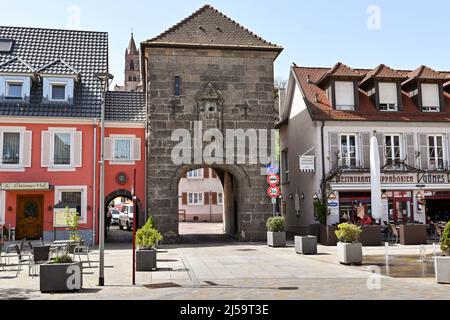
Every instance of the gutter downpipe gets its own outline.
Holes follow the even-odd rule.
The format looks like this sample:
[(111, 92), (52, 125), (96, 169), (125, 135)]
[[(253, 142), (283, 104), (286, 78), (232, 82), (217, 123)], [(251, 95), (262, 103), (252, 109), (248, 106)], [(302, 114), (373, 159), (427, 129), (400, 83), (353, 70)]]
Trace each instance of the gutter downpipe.
[(94, 121), (94, 135), (93, 152), (94, 150), (93, 159), (93, 204), (92, 208), (93, 212), (93, 228), (92, 243), (95, 244), (96, 238), (96, 220), (97, 202), (96, 204), (97, 198), (97, 176), (96, 178), (97, 172), (97, 131), (98, 121), (96, 118)]
[(325, 201), (326, 199), (326, 190), (325, 173), (325, 169), (324, 142), (324, 130), (325, 122), (326, 121), (322, 120), (321, 131), (321, 151), (322, 173), (321, 186), (322, 200)]
[(147, 223), (149, 213), (148, 212), (148, 157), (148, 152), (149, 148), (148, 144), (149, 126), (149, 121), (148, 117), (149, 113), (149, 101), (148, 97), (149, 93), (147, 79), (147, 75), (148, 57), (146, 57), (145, 52), (141, 50), (144, 58), (143, 79), (144, 84), (143, 89), (145, 86), (145, 98), (146, 110), (145, 133), (145, 149), (144, 153), (145, 153), (144, 157), (145, 161), (144, 172), (145, 176), (144, 183), (144, 188), (145, 206), (144, 210), (145, 214), (145, 219), (144, 223)]

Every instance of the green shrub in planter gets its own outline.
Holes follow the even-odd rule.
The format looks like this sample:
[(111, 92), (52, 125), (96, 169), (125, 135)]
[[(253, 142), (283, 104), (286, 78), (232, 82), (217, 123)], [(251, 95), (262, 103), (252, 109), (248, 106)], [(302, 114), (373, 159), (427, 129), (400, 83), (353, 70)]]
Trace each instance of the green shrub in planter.
[(153, 218), (150, 218), (144, 226), (136, 232), (136, 243), (139, 248), (144, 249), (150, 249), (154, 247), (157, 242), (162, 240), (162, 235), (157, 231), (155, 227)]
[(56, 264), (63, 264), (72, 263), (74, 262), (71, 256), (67, 254), (62, 254), (64, 255), (56, 256), (56, 257), (52, 259), (52, 262)]
[(272, 217), (268, 219), (266, 225), (268, 231), (273, 232), (284, 232), (285, 230), (285, 218), (283, 217)]
[(362, 232), (362, 228), (353, 224), (349, 223), (343, 223), (339, 225), (338, 224), (338, 229), (335, 233), (339, 241), (345, 243), (351, 243), (358, 242), (360, 236)]
[(447, 224), (442, 236), (441, 243), (440, 247), (442, 251), (445, 255), (450, 256), (450, 222)]

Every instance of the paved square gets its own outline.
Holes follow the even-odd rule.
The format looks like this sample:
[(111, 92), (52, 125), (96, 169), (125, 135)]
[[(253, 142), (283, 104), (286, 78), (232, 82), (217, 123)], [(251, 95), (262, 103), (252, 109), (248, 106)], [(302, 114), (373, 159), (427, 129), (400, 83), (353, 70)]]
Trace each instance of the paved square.
[[(435, 299), (450, 299), (450, 286), (436, 284), (434, 277), (408, 278), (396, 278), (374, 275), (368, 265), (356, 266), (344, 266), (337, 263), (335, 253), (336, 248), (319, 246), (319, 254), (315, 256), (304, 256), (296, 254), (292, 242), (285, 248), (269, 248), (263, 243), (229, 243), (205, 246), (198, 245), (162, 246), (158, 251), (158, 272), (137, 273), (137, 286), (131, 286), (131, 269), (132, 257), (129, 245), (113, 244), (108, 246), (105, 254), (106, 266), (105, 276), (106, 286), (102, 288), (97, 286), (98, 251), (92, 253), (93, 266), (84, 268), (84, 288), (81, 292), (73, 294), (40, 294), (39, 289), (39, 277), (29, 278), (26, 269), (16, 279), (13, 267), (6, 267), (6, 271), (0, 271), (0, 299), (165, 299), (236, 299), (240, 300), (251, 299)], [(418, 257), (420, 247), (396, 245), (390, 248), (391, 255), (409, 255)], [(376, 257), (384, 254), (384, 247), (364, 248), (365, 257)], [(431, 254), (432, 247), (427, 245), (427, 252)]]

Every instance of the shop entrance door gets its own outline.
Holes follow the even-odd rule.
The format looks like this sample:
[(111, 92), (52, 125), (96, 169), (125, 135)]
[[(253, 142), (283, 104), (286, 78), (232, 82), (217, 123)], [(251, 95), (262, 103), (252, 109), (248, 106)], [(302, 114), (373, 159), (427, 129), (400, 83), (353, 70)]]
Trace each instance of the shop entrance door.
[(16, 230), (16, 239), (19, 240), (25, 238), (28, 240), (36, 240), (40, 239), (43, 235), (43, 196), (18, 196), (17, 199)]
[(413, 203), (412, 199), (411, 192), (391, 192), (391, 197), (388, 198), (389, 217), (390, 223), (401, 222), (414, 222), (413, 207)]

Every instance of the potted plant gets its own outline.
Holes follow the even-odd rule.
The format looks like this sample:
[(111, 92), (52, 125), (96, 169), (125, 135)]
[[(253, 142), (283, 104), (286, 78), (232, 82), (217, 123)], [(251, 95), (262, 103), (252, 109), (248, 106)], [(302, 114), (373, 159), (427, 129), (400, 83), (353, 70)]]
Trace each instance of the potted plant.
[(40, 291), (44, 293), (49, 292), (72, 292), (80, 290), (83, 283), (82, 262), (74, 262), (71, 256), (67, 254), (63, 254), (54, 258), (52, 262), (40, 265)]
[(339, 241), (337, 244), (337, 253), (338, 261), (342, 264), (361, 264), (363, 260), (362, 251), (362, 245), (359, 241), (359, 238), (362, 231), (361, 227), (355, 225), (350, 223), (343, 223), (338, 225), (338, 229), (335, 233), (337, 238)]
[(155, 247), (158, 241), (162, 240), (162, 236), (155, 227), (154, 221), (151, 217), (144, 226), (136, 232), (136, 244), (139, 249), (136, 253), (136, 271), (151, 271), (157, 269), (157, 251)]
[(446, 284), (450, 284), (450, 221), (446, 226), (442, 236), (440, 248), (444, 255), (445, 256), (437, 256), (435, 259), (435, 273), (436, 279), (438, 283)]
[(275, 217), (271, 217), (267, 220), (266, 224), (267, 228), (267, 242), (269, 246), (274, 247), (282, 247), (286, 245), (285, 219), (285, 218), (281, 216), (277, 216)]

